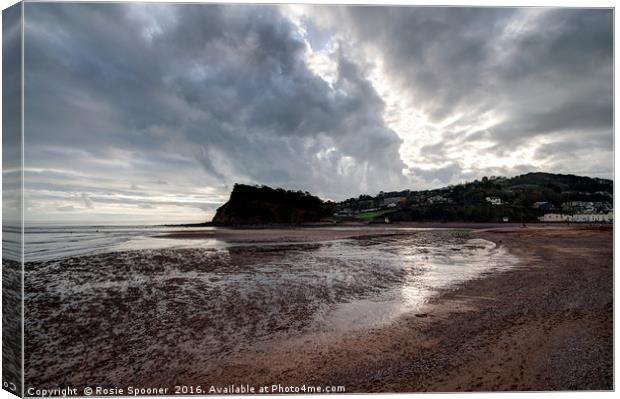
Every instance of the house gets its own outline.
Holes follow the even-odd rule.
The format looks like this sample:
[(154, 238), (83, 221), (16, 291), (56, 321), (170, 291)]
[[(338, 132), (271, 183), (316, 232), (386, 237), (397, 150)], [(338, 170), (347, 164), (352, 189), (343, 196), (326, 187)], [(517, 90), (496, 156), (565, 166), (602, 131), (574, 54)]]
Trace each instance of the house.
[(398, 196), (400, 197), (388, 197), (383, 199), (382, 205), (384, 206), (388, 206), (392, 205), (396, 206), (397, 204), (402, 203), (406, 201), (406, 197), (402, 197)]
[(572, 213), (592, 213), (596, 210), (593, 202), (583, 201), (570, 201), (568, 202), (564, 202), (561, 207), (565, 212)]
[(436, 204), (445, 203), (449, 202), (448, 198), (445, 197), (441, 195), (437, 195), (427, 198), (427, 202), (431, 204)]
[(609, 223), (613, 222), (613, 211), (608, 213), (582, 213), (578, 214), (570, 215), (555, 213), (548, 213), (543, 216), (538, 218), (540, 222), (564, 222), (587, 223)]
[(538, 218), (539, 221), (544, 222), (566, 222), (571, 221), (571, 216), (565, 214), (555, 213), (548, 213)]
[(338, 217), (352, 217), (354, 214), (352, 209), (350, 208), (345, 208), (343, 209), (338, 211), (333, 214), (333, 216)]
[(487, 202), (493, 205), (501, 205), (501, 198), (497, 197), (487, 197), (485, 198), (486, 202)]
[(544, 201), (542, 202), (535, 202), (532, 206), (532, 208), (542, 210), (550, 210), (554, 209), (554, 205), (553, 204), (549, 202)]
[(613, 206), (611, 203), (607, 202), (593, 202), (593, 208), (597, 211), (594, 213), (607, 213), (613, 210)]
[(602, 213), (578, 214), (572, 215), (571, 220), (572, 222), (581, 223), (604, 223), (613, 222), (613, 213), (611, 212), (606, 214)]

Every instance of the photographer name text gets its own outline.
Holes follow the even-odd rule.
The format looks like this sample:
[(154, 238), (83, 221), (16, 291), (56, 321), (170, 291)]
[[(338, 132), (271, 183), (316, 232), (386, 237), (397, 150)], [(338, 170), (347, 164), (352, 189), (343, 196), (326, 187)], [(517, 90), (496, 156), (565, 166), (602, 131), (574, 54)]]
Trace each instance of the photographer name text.
[(30, 387), (26, 390), (26, 396), (44, 397), (97, 396), (95, 397), (110, 396), (145, 396), (168, 395), (206, 395), (211, 394), (215, 395), (240, 394), (278, 394), (293, 393), (306, 394), (317, 393), (321, 394), (330, 393), (342, 393), (346, 392), (345, 386), (320, 386), (301, 384), (303, 385), (290, 385), (274, 384), (270, 385), (254, 386), (247, 384), (231, 384), (229, 385), (179, 385), (172, 387), (112, 387), (90, 386), (79, 388), (67, 386), (48, 389), (42, 389)]

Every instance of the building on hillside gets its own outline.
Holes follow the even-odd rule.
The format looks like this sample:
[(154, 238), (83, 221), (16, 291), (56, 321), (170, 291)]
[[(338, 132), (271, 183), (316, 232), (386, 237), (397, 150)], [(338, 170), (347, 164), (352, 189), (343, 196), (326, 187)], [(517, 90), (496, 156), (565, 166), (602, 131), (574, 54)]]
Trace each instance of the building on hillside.
[(446, 203), (450, 202), (449, 199), (441, 195), (435, 195), (428, 198), (427, 197), (427, 202), (431, 204), (439, 204)]
[(571, 221), (577, 223), (606, 223), (613, 222), (613, 213), (612, 212), (608, 213), (600, 213), (580, 214), (576, 214), (571, 217)]
[(388, 197), (383, 199), (382, 205), (384, 206), (388, 206), (393, 205), (395, 206), (399, 204), (399, 203), (403, 203), (406, 201), (406, 197), (402, 197), (398, 196), (400, 197)]
[(348, 208), (344, 208), (344, 209), (338, 211), (333, 214), (333, 216), (338, 217), (352, 217), (354, 214), (352, 209)]
[(501, 205), (502, 203), (501, 198), (497, 197), (487, 197), (485, 198), (486, 202), (487, 202), (493, 205)]
[(536, 209), (549, 211), (550, 210), (554, 209), (554, 205), (552, 203), (544, 201), (540, 202), (535, 202), (532, 206), (532, 208)]
[(595, 207), (593, 202), (583, 201), (570, 201), (568, 202), (564, 202), (561, 206), (563, 211), (570, 213), (594, 213)]
[(597, 211), (594, 213), (607, 213), (613, 210), (613, 205), (609, 202), (593, 202), (593, 208)]
[(607, 213), (583, 213), (571, 215), (555, 213), (549, 213), (542, 216), (537, 219), (542, 222), (563, 222), (586, 223), (609, 223), (613, 222), (613, 212), (609, 212)]
[(571, 221), (571, 216), (569, 215), (557, 213), (548, 213), (538, 218), (539, 221), (544, 222), (567, 222)]

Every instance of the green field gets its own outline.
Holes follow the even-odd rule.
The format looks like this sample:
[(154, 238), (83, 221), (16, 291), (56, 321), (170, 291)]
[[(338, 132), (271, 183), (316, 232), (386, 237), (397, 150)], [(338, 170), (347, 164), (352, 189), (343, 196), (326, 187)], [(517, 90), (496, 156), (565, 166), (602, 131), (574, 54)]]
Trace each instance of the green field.
[(395, 211), (394, 209), (386, 209), (384, 210), (379, 210), (367, 212), (363, 212), (356, 215), (355, 216), (356, 219), (361, 220), (367, 220), (382, 216), (391, 213)]

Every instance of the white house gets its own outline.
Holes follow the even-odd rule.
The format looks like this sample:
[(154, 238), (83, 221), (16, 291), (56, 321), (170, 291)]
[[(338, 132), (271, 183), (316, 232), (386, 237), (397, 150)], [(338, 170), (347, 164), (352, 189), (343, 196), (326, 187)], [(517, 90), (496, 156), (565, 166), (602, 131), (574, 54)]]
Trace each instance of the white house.
[(501, 205), (501, 198), (497, 197), (486, 197), (485, 200), (489, 203), (493, 205)]
[(604, 223), (613, 222), (613, 212), (605, 213), (599, 213), (597, 214), (593, 213), (569, 215), (556, 213), (549, 213), (542, 216), (537, 219), (542, 222), (564, 222), (587, 223)]
[(593, 214), (576, 214), (572, 216), (571, 221), (579, 223), (604, 223), (613, 221), (613, 213), (612, 212), (605, 214), (602, 213), (598, 214), (591, 213)]
[(564, 222), (571, 221), (571, 216), (563, 214), (555, 213), (549, 213), (537, 218), (542, 222)]

